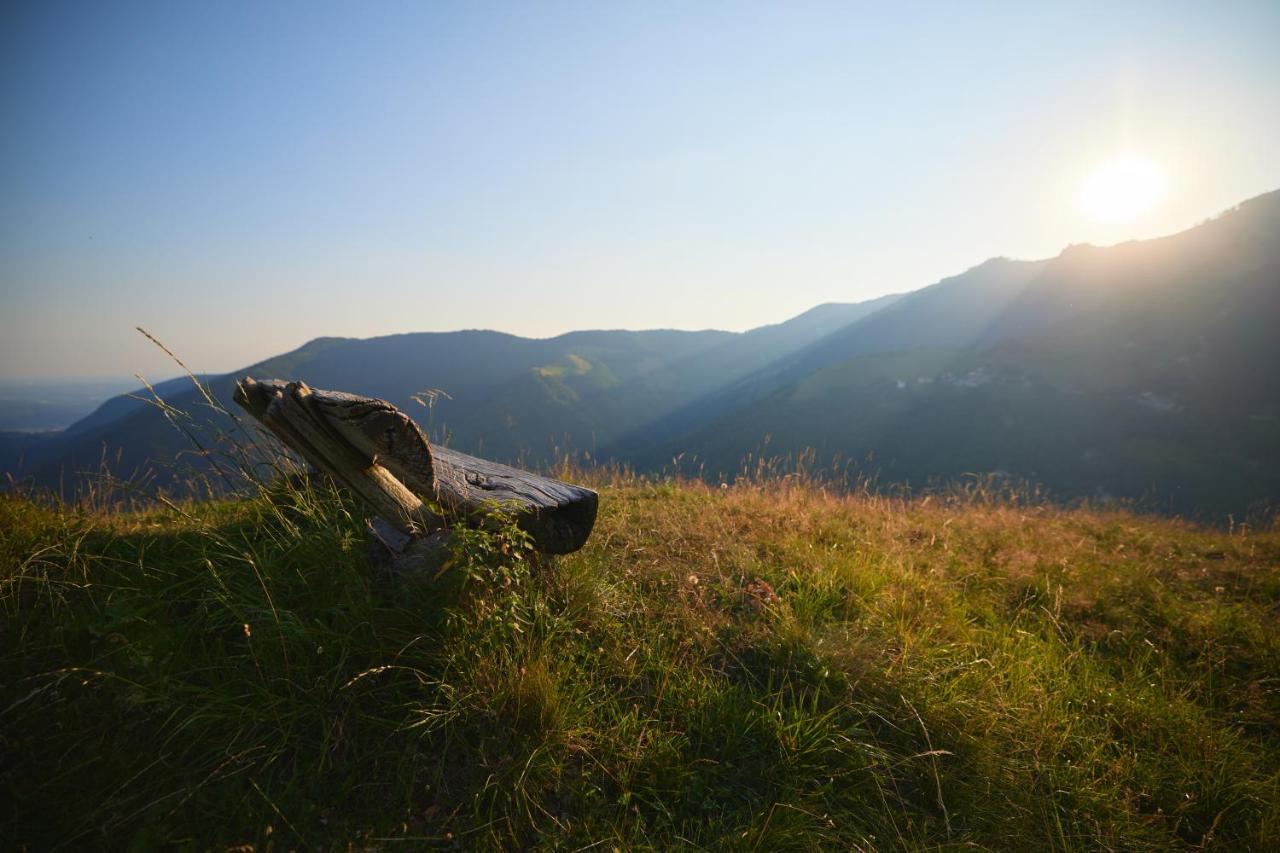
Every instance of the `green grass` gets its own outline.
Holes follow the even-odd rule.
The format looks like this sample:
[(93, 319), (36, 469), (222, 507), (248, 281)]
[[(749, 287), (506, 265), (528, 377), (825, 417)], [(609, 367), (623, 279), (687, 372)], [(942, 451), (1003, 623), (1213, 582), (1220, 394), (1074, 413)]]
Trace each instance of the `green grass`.
[(451, 568), (437, 578), (394, 579), (369, 568), (359, 512), (332, 491), (279, 491), (259, 498), (131, 514), (44, 508), (17, 497), (0, 498), (0, 835), (6, 848), (257, 849), (398, 847), (795, 850), (969, 847), (1004, 849), (1276, 849), (1280, 829), (1280, 533), (1236, 529), (1228, 533), (1115, 511), (1066, 510), (977, 497), (900, 500), (864, 494), (842, 497), (785, 481), (727, 488), (618, 479), (602, 485), (600, 520), (585, 550), (553, 562), (531, 559), (514, 536), (465, 535)]

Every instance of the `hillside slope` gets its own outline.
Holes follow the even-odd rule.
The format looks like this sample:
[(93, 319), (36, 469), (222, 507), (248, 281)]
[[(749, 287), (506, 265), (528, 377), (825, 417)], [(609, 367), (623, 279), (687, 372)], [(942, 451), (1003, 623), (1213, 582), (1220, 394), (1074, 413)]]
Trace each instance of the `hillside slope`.
[[(526, 377), (553, 374), (558, 363), (577, 358), (597, 369), (589, 375), (568, 377), (566, 383), (578, 387), (607, 382), (629, 380), (723, 341), (729, 333), (713, 332), (575, 333), (548, 340), (531, 340), (494, 332), (471, 331), (401, 335), (366, 340), (327, 338), (229, 375), (207, 378), (213, 395), (229, 405), (237, 376), (300, 378), (318, 387), (345, 389), (388, 399), (407, 412), (418, 415), (429, 431), (442, 422), (461, 422)], [(110, 401), (88, 418), (28, 451), (27, 467), (20, 473), (45, 486), (74, 481), (76, 472), (96, 470), (105, 448), (114, 469), (125, 476), (151, 468), (160, 484), (173, 484), (175, 459), (192, 449), (192, 441), (169, 422), (158, 408), (140, 399), (120, 398)], [(171, 407), (188, 415), (177, 420), (208, 447), (215, 444), (217, 432), (235, 432), (231, 419), (212, 410), (189, 380), (175, 380), (158, 390)], [(457, 443), (471, 449), (494, 446), (493, 436), (508, 439), (498, 455), (514, 457), (519, 452), (519, 438), (529, 434), (515, 431), (512, 424), (498, 423)], [(414, 399), (435, 388), (445, 392), (428, 411)], [(526, 443), (546, 450), (546, 436), (528, 436)], [(545, 411), (548, 400), (540, 397), (529, 403), (534, 412)]]
[(1062, 496), (1143, 498), (1154, 508), (1220, 517), (1280, 501), (1280, 388), (1275, 380), (1280, 352), (1280, 193), (1271, 193), (1177, 236), (1104, 248), (1072, 247), (1053, 260), (1030, 263), (996, 260), (917, 292), (678, 413), (661, 443), (621, 445), (616, 453), (653, 464), (684, 451), (689, 462), (729, 475), (769, 436), (768, 453), (787, 455), (814, 448), (818, 465), (851, 461), (891, 482), (915, 484), (997, 471), (1044, 484)]
[[(565, 448), (581, 451), (616, 441), (619, 436), (763, 364), (768, 364), (893, 301), (893, 296), (858, 304), (821, 306), (790, 321), (739, 334), (716, 331), (579, 331), (548, 339), (528, 339), (491, 331), (404, 334), (371, 339), (321, 338), (291, 352), (224, 376), (200, 377), (220, 401), (230, 401), (236, 377), (301, 379), (315, 386), (349, 391), (387, 399), (418, 420), (431, 437), (503, 461), (544, 462)], [(98, 470), (104, 457), (122, 477), (150, 470), (152, 485), (176, 486), (182, 468), (193, 463), (191, 440), (148, 401), (151, 392), (142, 391), (112, 399), (62, 433), (30, 438), (0, 435), (0, 468), (24, 480), (60, 490), (74, 484), (81, 472)], [(236, 433), (232, 420), (210, 408), (188, 378), (158, 384), (154, 391), (174, 409), (190, 416), (177, 420), (206, 447), (217, 443), (217, 433)]]
[(18, 849), (253, 845), (265, 849), (454, 845), (470, 849), (923, 849), (1274, 849), (1280, 838), (1280, 648), (1274, 626), (1280, 603), (1280, 534), (1240, 528), (1228, 532), (1120, 512), (1066, 511), (980, 491), (909, 501), (832, 493), (790, 480), (722, 489), (694, 483), (598, 479), (601, 515), (588, 547), (551, 565), (531, 566), (516, 542), (471, 535), (439, 578), (393, 579), (369, 571), (359, 512), (324, 489), (134, 515), (52, 511), (0, 496), (0, 836)]

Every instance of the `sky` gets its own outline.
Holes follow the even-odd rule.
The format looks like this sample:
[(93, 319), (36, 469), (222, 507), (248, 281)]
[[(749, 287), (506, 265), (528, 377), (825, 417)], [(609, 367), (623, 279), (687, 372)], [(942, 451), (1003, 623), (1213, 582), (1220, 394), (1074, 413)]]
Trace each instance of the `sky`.
[[(582, 328), (744, 329), (783, 320), (822, 302), (851, 302), (922, 287), (994, 256), (1045, 258), (1076, 242), (1107, 244), (1179, 231), (1280, 184), (1280, 3), (661, 3), (54, 2), (0, 6), (0, 378), (170, 376), (175, 367), (133, 328), (144, 326), (198, 371), (227, 372), (318, 338), (485, 327), (538, 338)], [(1126, 156), (1159, 173), (1160, 197), (1142, 212), (1114, 222), (1080, 201), (1092, 177)]]

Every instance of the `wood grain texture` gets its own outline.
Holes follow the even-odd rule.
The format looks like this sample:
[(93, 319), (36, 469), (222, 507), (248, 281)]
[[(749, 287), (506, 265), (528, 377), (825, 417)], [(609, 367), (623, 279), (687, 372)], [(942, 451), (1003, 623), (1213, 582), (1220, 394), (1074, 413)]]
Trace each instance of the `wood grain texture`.
[(452, 552), (451, 534), (450, 530), (437, 530), (425, 535), (411, 536), (398, 530), (381, 518), (375, 518), (366, 522), (367, 529), (373, 538), (370, 559), (372, 565), (396, 575), (434, 574), (444, 569)]
[(420, 495), (431, 495), (435, 489), (432, 449), (416, 423), (389, 403), (379, 399), (361, 397), (341, 392), (312, 390), (311, 403), (341, 435), (352, 446), (389, 470), (406, 486)]
[[(292, 383), (274, 393), (267, 392), (254, 399), (254, 406), (242, 404), (286, 444), (317, 468), (349, 489), (378, 515), (407, 533), (419, 533), (442, 527), (445, 519), (435, 513), (416, 495), (408, 489), (388, 470), (344, 440), (310, 404), (311, 391), (302, 383)], [(237, 402), (241, 402), (241, 394), (237, 391)]]
[(495, 503), (516, 509), (518, 525), (530, 535), (537, 550), (552, 554), (570, 553), (582, 547), (591, 533), (598, 509), (598, 493), (584, 487), (538, 475), (438, 446), (433, 448), (436, 478), (436, 499), (445, 511), (475, 520), (483, 519)]
[[(593, 529), (599, 498), (592, 490), (441, 447), (432, 447), (412, 420), (385, 401), (274, 380), (258, 382), (247, 376), (238, 386), (235, 400), (311, 463), (350, 488), (379, 515), (403, 531), (417, 535), (451, 523), (486, 524), (496, 506), (514, 512), (518, 525), (529, 534), (536, 550), (558, 555), (582, 548)], [(442, 511), (435, 516), (432, 503)]]

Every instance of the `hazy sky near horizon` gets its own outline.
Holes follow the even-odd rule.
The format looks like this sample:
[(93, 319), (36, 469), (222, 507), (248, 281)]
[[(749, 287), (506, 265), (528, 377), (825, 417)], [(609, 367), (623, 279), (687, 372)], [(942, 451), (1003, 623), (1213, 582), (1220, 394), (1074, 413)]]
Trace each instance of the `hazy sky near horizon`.
[[(1280, 3), (417, 3), (26, 3), (0, 9), (0, 84), (5, 130), (0, 146), (0, 377), (171, 375), (174, 367), (132, 329), (144, 325), (200, 371), (228, 371), (321, 337), (486, 327), (539, 338), (581, 328), (747, 328), (784, 319), (822, 302), (859, 300), (921, 287), (994, 256), (1045, 257), (1077, 242), (1109, 243), (1177, 231), (1280, 184)], [(1166, 177), (1165, 195), (1148, 213), (1119, 225), (1094, 219), (1077, 204), (1082, 185), (1099, 167), (1123, 154), (1150, 160)]]

